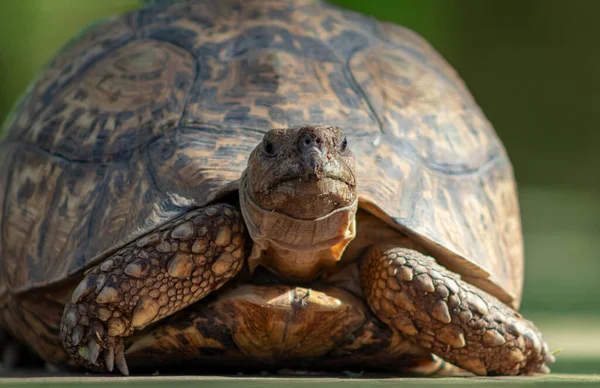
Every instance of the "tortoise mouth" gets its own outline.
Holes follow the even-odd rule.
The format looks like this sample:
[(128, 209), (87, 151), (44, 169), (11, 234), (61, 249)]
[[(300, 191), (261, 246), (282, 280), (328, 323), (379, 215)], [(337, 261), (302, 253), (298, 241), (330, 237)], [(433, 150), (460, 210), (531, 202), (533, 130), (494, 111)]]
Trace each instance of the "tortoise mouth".
[(257, 204), (262, 208), (269, 211), (276, 211), (297, 219), (314, 219), (325, 216), (338, 209), (346, 207), (356, 200), (356, 190), (354, 185), (346, 180), (334, 174), (324, 174), (318, 177), (314, 175), (300, 174), (298, 175), (288, 175), (270, 184), (266, 190), (257, 192), (253, 195)]
[[(278, 179), (267, 187), (266, 191), (270, 191), (283, 189), (286, 190), (290, 188), (299, 188), (301, 192), (307, 190), (316, 194), (327, 194), (327, 190), (323, 191), (318, 189), (326, 189), (333, 186), (345, 186), (349, 190), (355, 190), (355, 185), (351, 182), (349, 182), (339, 175), (333, 174), (325, 173), (319, 176), (315, 174), (297, 174), (285, 176)], [(309, 189), (317, 189), (317, 191)]]

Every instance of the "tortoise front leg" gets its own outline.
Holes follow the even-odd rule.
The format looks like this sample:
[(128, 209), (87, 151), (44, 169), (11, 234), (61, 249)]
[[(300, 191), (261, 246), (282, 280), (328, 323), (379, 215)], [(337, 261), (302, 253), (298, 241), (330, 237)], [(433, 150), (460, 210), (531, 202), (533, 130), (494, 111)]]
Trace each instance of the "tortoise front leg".
[(461, 280), (459, 276), (437, 264), (435, 260), (416, 251), (392, 245), (372, 246), (367, 252), (362, 265), (362, 285), (370, 307), (378, 317), (392, 328), (399, 330), (407, 339), (456, 365), (479, 375), (513, 375), (548, 371), (546, 364), (555, 359), (548, 352), (548, 348), (537, 328), (530, 322), (495, 298)]
[(164, 226), (159, 230), (140, 239), (125, 247), (99, 265), (90, 270), (73, 293), (71, 301), (65, 308), (61, 324), (61, 338), (66, 351), (77, 363), (94, 370), (112, 371), (114, 364), (124, 375), (129, 374), (124, 355), (124, 338), (130, 336), (133, 332), (174, 313), (199, 300), (220, 287), (240, 271), (243, 262), (245, 234), (243, 220), (238, 209), (228, 205), (221, 204), (193, 211)]

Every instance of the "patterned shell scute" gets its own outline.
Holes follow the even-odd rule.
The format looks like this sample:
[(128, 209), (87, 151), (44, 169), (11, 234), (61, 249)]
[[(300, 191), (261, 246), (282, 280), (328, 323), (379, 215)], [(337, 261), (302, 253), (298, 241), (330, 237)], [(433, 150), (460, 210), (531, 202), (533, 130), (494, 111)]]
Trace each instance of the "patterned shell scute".
[(56, 282), (100, 260), (105, 255), (193, 207), (202, 206), (235, 187), (251, 150), (268, 129), (308, 123), (323, 123), (342, 126), (348, 133), (358, 164), (361, 205), (423, 241), (448, 266), (515, 307), (520, 301), (522, 274), (522, 246), (518, 206), (511, 164), (496, 134), (453, 69), (421, 38), (404, 28), (311, 0), (284, 2), (272, 0), (220, 1), (175, 2), (140, 9), (93, 27), (65, 47), (32, 84), (6, 125), (7, 135), (1, 144), (3, 203), (0, 255), (9, 287), (16, 291)]

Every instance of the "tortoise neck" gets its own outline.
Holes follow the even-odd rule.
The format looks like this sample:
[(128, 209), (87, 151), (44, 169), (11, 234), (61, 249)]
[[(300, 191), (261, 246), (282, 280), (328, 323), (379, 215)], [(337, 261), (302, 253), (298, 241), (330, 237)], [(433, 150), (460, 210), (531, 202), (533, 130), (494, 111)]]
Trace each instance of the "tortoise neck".
[(349, 206), (338, 209), (322, 217), (310, 220), (294, 218), (278, 212), (264, 210), (254, 203), (248, 194), (246, 181), (244, 173), (240, 186), (240, 206), (249, 233), (253, 241), (253, 248), (248, 260), (249, 268), (252, 273), (260, 265), (289, 280), (301, 282), (314, 280), (319, 274), (332, 270), (341, 258), (347, 246), (354, 238), (356, 234), (356, 213), (358, 205), (357, 199)]

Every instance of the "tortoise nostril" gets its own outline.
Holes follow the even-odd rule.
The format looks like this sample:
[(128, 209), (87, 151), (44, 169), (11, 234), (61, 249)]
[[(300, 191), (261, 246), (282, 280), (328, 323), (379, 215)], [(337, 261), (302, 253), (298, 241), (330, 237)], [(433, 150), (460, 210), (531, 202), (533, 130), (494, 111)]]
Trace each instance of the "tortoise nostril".
[(315, 149), (321, 149), (324, 143), (323, 139), (318, 136), (311, 134), (303, 134), (298, 141), (298, 145), (302, 152), (308, 152)]

